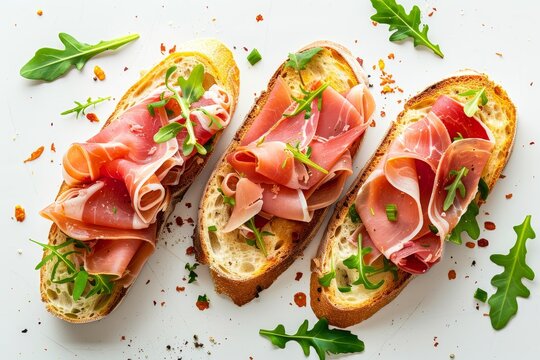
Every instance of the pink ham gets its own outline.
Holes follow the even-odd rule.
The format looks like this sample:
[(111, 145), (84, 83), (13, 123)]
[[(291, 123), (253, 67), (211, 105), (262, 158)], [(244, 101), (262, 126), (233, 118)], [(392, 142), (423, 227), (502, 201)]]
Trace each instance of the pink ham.
[(347, 93), (346, 98), (349, 102), (353, 105), (360, 115), (363, 123), (368, 124), (371, 117), (375, 109), (375, 103), (374, 99), (372, 95), (369, 91), (366, 85), (362, 83), (355, 86)]
[(236, 203), (226, 225), (221, 231), (225, 233), (235, 230), (261, 211), (263, 205), (262, 196), (263, 190), (260, 185), (253, 182), (246, 178), (240, 178), (237, 183), (234, 191), (235, 203)]
[[(361, 125), (365, 123), (363, 117), (354, 105), (347, 99), (332, 88), (329, 87), (322, 92), (322, 107), (319, 120), (319, 125), (317, 128), (316, 135), (326, 139), (345, 133), (350, 129)], [(358, 101), (360, 100), (355, 91), (351, 97), (351, 99)], [(363, 85), (356, 85), (359, 87)]]
[(123, 277), (127, 269), (129, 264), (143, 242), (139, 240), (127, 239), (129, 240), (100, 240), (93, 246), (90, 254), (86, 254), (84, 259), (85, 269), (91, 274), (105, 274), (112, 275), (117, 279)]
[(293, 189), (283, 186), (264, 184), (262, 186), (264, 190), (262, 199), (263, 204), (262, 209), (265, 213), (282, 218), (299, 221), (309, 222), (312, 218), (313, 212), (308, 210), (308, 206), (303, 192), (298, 189)]

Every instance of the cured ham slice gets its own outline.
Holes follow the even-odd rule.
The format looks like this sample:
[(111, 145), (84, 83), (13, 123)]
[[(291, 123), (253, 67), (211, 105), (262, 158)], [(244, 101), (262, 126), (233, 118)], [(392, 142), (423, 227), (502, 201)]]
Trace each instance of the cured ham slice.
[(291, 189), (283, 186), (264, 184), (262, 186), (264, 190), (262, 201), (263, 203), (262, 210), (267, 213), (275, 216), (292, 220), (308, 222), (312, 219), (313, 212), (308, 210), (308, 206), (303, 192), (298, 189)]
[(230, 195), (235, 197), (235, 205), (226, 225), (222, 230), (225, 233), (234, 230), (242, 225), (261, 211), (263, 204), (262, 198), (263, 190), (260, 185), (253, 182), (246, 178), (240, 178), (236, 185), (236, 189), (234, 190), (227, 186), (224, 186), (233, 191)]
[(85, 269), (91, 274), (106, 274), (115, 276), (117, 278), (121, 278), (127, 270), (129, 264), (143, 242), (139, 240), (130, 240), (99, 240), (93, 247), (91, 253), (86, 255), (84, 259)]
[[(319, 122), (316, 133), (317, 136), (327, 139), (345, 133), (350, 129), (358, 126), (364, 123), (364, 119), (356, 107), (343, 96), (332, 88), (330, 86), (322, 92), (322, 107)], [(352, 95), (353, 100), (361, 101), (356, 95)], [(364, 85), (356, 85), (359, 87)]]
[(363, 123), (368, 123), (375, 109), (375, 103), (374, 99), (372, 95), (369, 91), (366, 85), (362, 83), (355, 86), (347, 93), (346, 98), (349, 102), (353, 105), (360, 115)]
[[(445, 96), (441, 96), (435, 103), (426, 117), (408, 126), (391, 144), (387, 154), (380, 162), (359, 191), (356, 201), (356, 207), (369, 238), (381, 253), (403, 270), (417, 274), (425, 272), (441, 258), (444, 240), (466, 210), (469, 203), (474, 199), (481, 174), (489, 158), (493, 145), (491, 133), (479, 120), (465, 115), (461, 104)], [(447, 194), (446, 186), (452, 181), (451, 170), (460, 171), (464, 166), (470, 171), (462, 180), (466, 190), (466, 196), (456, 195), (453, 205), (445, 212), (442, 207)], [(389, 221), (385, 211), (388, 204), (394, 204), (397, 208), (397, 221)], [(437, 227), (438, 235), (433, 234), (429, 225)], [(466, 137), (452, 142), (451, 137)]]

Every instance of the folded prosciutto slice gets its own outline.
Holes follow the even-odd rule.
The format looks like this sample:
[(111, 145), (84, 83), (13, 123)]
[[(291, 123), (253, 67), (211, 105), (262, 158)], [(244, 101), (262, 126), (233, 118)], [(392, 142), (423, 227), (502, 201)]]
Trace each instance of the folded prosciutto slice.
[[(236, 198), (231, 216), (223, 231), (229, 232), (239, 228), (257, 214), (266, 218), (277, 216), (284, 219), (307, 222), (311, 220), (314, 211), (331, 205), (340, 195), (347, 177), (352, 174), (352, 158), (350, 148), (366, 129), (374, 108), (374, 99), (364, 84), (355, 85), (348, 93), (341, 94), (329, 86), (323, 90), (319, 97), (301, 107), (304, 111), (296, 111), (300, 100), (292, 98), (288, 87), (283, 79), (277, 78), (266, 103), (242, 140), (239, 147), (227, 156), (227, 160), (236, 172), (224, 179), (221, 187), (224, 195)], [(231, 179), (234, 179), (234, 191), (231, 191)]]
[[(164, 88), (160, 88), (145, 99), (124, 111), (119, 117), (86, 142), (72, 144), (64, 156), (63, 167), (65, 181), (70, 188), (62, 193), (54, 202), (41, 211), (41, 215), (53, 221), (68, 237), (87, 242), (92, 251), (84, 255), (84, 267), (91, 274), (106, 274), (114, 276), (118, 284), (129, 286), (155, 248), (157, 227), (156, 220), (159, 213), (169, 205), (171, 193), (170, 187), (178, 184), (187, 162), (194, 154), (185, 155), (180, 150), (187, 134), (185, 130), (179, 132), (176, 137), (161, 143), (155, 143), (154, 136), (160, 128), (172, 122), (186, 123), (180, 114), (178, 103), (172, 99), (165, 107), (156, 107), (150, 112), (148, 104), (158, 101), (161, 93), (167, 94)], [(231, 101), (226, 91), (214, 84), (195, 102), (191, 105), (190, 120), (193, 124), (197, 143), (204, 145), (218, 131), (229, 125)]]
[[(362, 221), (362, 227), (367, 236), (362, 237), (380, 253), (393, 262), (402, 270), (416, 274), (424, 273), (441, 258), (444, 241), (466, 210), (470, 202), (474, 199), (482, 172), (490, 156), (494, 143), (490, 131), (476, 118), (465, 115), (461, 104), (446, 96), (441, 96), (432, 107), (430, 112), (422, 119), (410, 125), (392, 142), (386, 155), (364, 183), (358, 193), (355, 205)], [(448, 194), (448, 186), (454, 181), (461, 181), (465, 192), (456, 192), (449, 207), (445, 208), (444, 204)], [(391, 204), (397, 208), (397, 217), (391, 221), (386, 212), (386, 207)], [(459, 179), (455, 179), (460, 171), (463, 176)]]

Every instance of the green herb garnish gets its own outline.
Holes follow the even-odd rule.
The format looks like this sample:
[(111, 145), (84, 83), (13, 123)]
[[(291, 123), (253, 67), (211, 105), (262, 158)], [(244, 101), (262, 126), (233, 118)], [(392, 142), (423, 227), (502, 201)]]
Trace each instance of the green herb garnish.
[(208, 231), (212, 232), (216, 232), (217, 231), (217, 227), (214, 225), (212, 225), (208, 227)]
[(397, 205), (395, 204), (387, 204), (385, 208), (388, 221), (392, 222), (396, 222), (397, 220), (397, 213), (398, 215), (397, 209)]
[(438, 234), (439, 230), (438, 229), (435, 225), (431, 224), (429, 224), (429, 226), (428, 226), (430, 231), (434, 234)]
[(531, 219), (531, 215), (527, 215), (523, 223), (514, 227), (517, 237), (516, 242), (507, 255), (497, 254), (491, 256), (490, 260), (494, 263), (504, 268), (503, 272), (493, 277), (490, 283), (497, 288), (497, 292), (489, 298), (488, 303), (490, 306), (490, 314), (491, 323), (494, 329), (499, 330), (505, 327), (509, 321), (518, 311), (517, 297), (529, 298), (530, 291), (522, 282), (522, 277), (532, 281), (535, 275), (533, 270), (526, 263), (526, 248), (525, 244), (527, 239), (534, 239), (536, 235), (530, 224)]
[(449, 185), (445, 187), (447, 194), (443, 204), (443, 211), (447, 211), (454, 202), (456, 195), (457, 190), (463, 199), (466, 195), (466, 189), (461, 179), (468, 174), (469, 169), (467, 167), (463, 167), (459, 170), (451, 170), (449, 175), (454, 177), (453, 182)]
[(474, 298), (480, 301), (481, 302), (485, 303), (488, 295), (486, 291), (480, 288), (477, 288), (474, 294)]
[(488, 199), (487, 198), (490, 192), (489, 187), (485, 180), (482, 178), (480, 178), (478, 186), (478, 190), (480, 194), (480, 199), (484, 201)]
[[(103, 293), (110, 294), (113, 288), (112, 277), (108, 275), (103, 275), (99, 274), (91, 275), (81, 266), (76, 266), (69, 258), (75, 254), (82, 255), (81, 251), (90, 251), (88, 245), (81, 241), (71, 238), (67, 238), (65, 242), (57, 245), (44, 244), (31, 239), (30, 241), (40, 246), (50, 254), (45, 255), (35, 268), (37, 270), (41, 268), (50, 261), (55, 261), (52, 269), (50, 278), (51, 282), (59, 284), (72, 283), (74, 284), (72, 292), (72, 296), (75, 301), (79, 300), (89, 284), (90, 290), (84, 297), (88, 298), (94, 295)], [(62, 264), (65, 266), (68, 273), (66, 278), (60, 279), (56, 276), (58, 268)], [(76, 249), (67, 251), (61, 250), (73, 244)]]
[(453, 142), (457, 141), (462, 140), (464, 139), (463, 135), (459, 132), (457, 132), (457, 137), (456, 135), (453, 139)]
[(464, 111), (467, 116), (470, 117), (474, 116), (479, 109), (479, 103), (483, 106), (487, 104), (488, 100), (487, 96), (485, 92), (485, 87), (480, 89), (470, 90), (464, 92), (457, 95), (466, 97), (470, 96), (474, 96), (464, 105)]
[(261, 250), (261, 251), (264, 255), (266, 258), (268, 256), (266, 248), (264, 241), (264, 237), (267, 236), (275, 236), (274, 234), (267, 231), (262, 231), (262, 232), (257, 228), (255, 224), (254, 217), (245, 223), (245, 224), (253, 233), (255, 237), (254, 243), (252, 239), (250, 244), (250, 242), (247, 243), (249, 244), (256, 247)]
[(137, 33), (108, 41), (102, 41), (94, 45), (79, 42), (69, 34), (63, 33), (59, 33), (60, 40), (65, 46), (64, 50), (49, 48), (42, 48), (37, 51), (32, 59), (29, 60), (20, 70), (20, 75), (26, 78), (37, 80), (52, 81), (63, 75), (74, 65), (80, 71), (89, 59), (98, 54), (108, 50), (114, 50), (140, 37)]
[[(324, 174), (328, 174), (328, 170), (325, 169), (311, 160), (310, 159), (308, 155), (302, 152), (299, 148), (299, 142), (296, 147), (291, 145), (287, 143), (286, 146), (286, 151), (289, 151), (293, 156), (296, 159), (308, 166), (315, 169), (320, 172)], [(286, 158), (281, 167), (285, 167), (287, 159), (288, 158)]]
[(389, 31), (394, 31), (389, 38), (390, 41), (400, 41), (409, 37), (413, 39), (414, 46), (422, 45), (427, 47), (442, 59), (444, 56), (439, 46), (432, 43), (428, 38), (429, 25), (423, 24), (421, 31), (420, 28), (421, 22), (420, 15), (421, 15), (419, 7), (414, 5), (408, 15), (403, 6), (399, 4), (394, 0), (371, 0), (372, 5), (377, 12), (375, 15), (371, 16), (371, 20), (381, 23), (390, 25)]
[(309, 356), (310, 352), (310, 347), (314, 348), (320, 360), (325, 360), (327, 353), (338, 354), (360, 352), (364, 351), (364, 344), (357, 336), (346, 330), (336, 329), (329, 329), (328, 322), (325, 318), (321, 318), (314, 326), (312, 330), (308, 330), (309, 325), (307, 320), (304, 321), (295, 334), (286, 334), (284, 326), (280, 323), (274, 330), (268, 330), (260, 329), (259, 334), (267, 338), (276, 346), (283, 349), (290, 340), (296, 341), (302, 348), (305, 356)]
[(154, 141), (157, 143), (165, 142), (175, 137), (185, 127), (187, 135), (182, 145), (182, 151), (185, 157), (190, 155), (195, 148), (200, 155), (206, 155), (207, 152), (203, 145), (198, 143), (194, 132), (194, 126), (190, 119), (190, 105), (195, 102), (203, 95), (205, 90), (202, 85), (204, 77), (204, 65), (198, 64), (193, 69), (187, 79), (179, 76), (177, 83), (181, 90), (182, 94), (181, 96), (176, 88), (169, 83), (169, 79), (177, 70), (177, 66), (172, 66), (167, 70), (165, 78), (165, 85), (172, 94), (170, 97), (148, 105), (151, 114), (155, 108), (161, 105), (164, 107), (168, 100), (173, 99), (177, 101), (181, 109), (182, 116), (185, 120), (184, 124), (174, 122), (164, 126), (154, 135)]
[(302, 86), (306, 86), (302, 77), (301, 70), (305, 70), (307, 65), (316, 54), (323, 50), (321, 47), (316, 47), (297, 53), (289, 53), (289, 61), (285, 62), (285, 67), (290, 67), (296, 70), (299, 76)]
[(81, 113), (85, 116), (85, 110), (89, 107), (110, 99), (111, 98), (110, 96), (103, 98), (99, 97), (98, 99), (94, 100), (92, 100), (90, 96), (83, 105), (83, 103), (76, 101), (73, 102), (78, 106), (75, 107), (62, 112), (61, 115), (65, 115), (76, 112), (76, 117), (78, 117)]
[(262, 58), (262, 57), (259, 52), (256, 48), (253, 48), (251, 52), (248, 54), (247, 59), (248, 61), (252, 66), (259, 62)]
[(349, 207), (348, 214), (348, 215), (353, 223), (359, 223), (361, 219), (356, 209), (356, 207), (354, 203)]
[(362, 236), (363, 235), (359, 234), (357, 240), (357, 255), (352, 255), (343, 261), (343, 263), (347, 268), (352, 269), (356, 269), (359, 275), (358, 279), (351, 284), (358, 285), (362, 284), (367, 289), (373, 290), (378, 288), (384, 284), (384, 280), (380, 280), (377, 284), (373, 284), (368, 278), (367, 275), (376, 271), (376, 269), (372, 266), (365, 264), (363, 258), (364, 256), (372, 251), (371, 247), (362, 248)]
[(226, 196), (221, 188), (217, 188), (218, 192), (222, 195), (223, 201), (223, 203), (227, 204), (234, 207), (236, 204), (235, 199), (234, 197)]
[(186, 263), (185, 268), (185, 269), (189, 271), (188, 277), (189, 277), (188, 283), (192, 283), (196, 281), (197, 281), (198, 274), (195, 271), (199, 264), (198, 263), (194, 263), (192, 266), (190, 263)]
[(331, 267), (330, 272), (327, 273), (318, 279), (320, 285), (324, 287), (329, 287), (331, 283), (331, 280), (335, 278), (336, 276), (336, 274), (334, 266), (334, 260), (332, 256), (331, 261)]
[(301, 89), (304, 92), (305, 96), (304, 98), (300, 99), (292, 97), (294, 101), (298, 103), (298, 105), (292, 113), (288, 114), (283, 114), (284, 117), (291, 117), (295, 116), (299, 114), (303, 111), (305, 111), (304, 119), (309, 119), (312, 114), (312, 102), (318, 98), (319, 104), (318, 102), (319, 111), (321, 108), (322, 92), (328, 87), (330, 83), (325, 83), (315, 90), (313, 91), (308, 91)]
[(476, 240), (480, 235), (480, 228), (478, 223), (476, 217), (479, 213), (479, 208), (477, 204), (473, 200), (468, 206), (466, 212), (462, 216), (457, 224), (449, 235), (448, 240), (454, 243), (458, 244), (462, 244), (461, 232), (465, 231), (472, 239)]

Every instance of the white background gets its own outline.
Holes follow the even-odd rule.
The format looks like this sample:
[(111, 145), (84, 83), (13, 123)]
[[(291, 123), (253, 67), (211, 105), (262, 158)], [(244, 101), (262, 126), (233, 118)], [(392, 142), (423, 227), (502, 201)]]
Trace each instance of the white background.
[[(308, 294), (309, 260), (314, 256), (320, 236), (314, 240), (300, 259), (257, 299), (241, 308), (214, 292), (207, 268), (199, 267), (199, 282), (188, 285), (183, 279), (186, 275), (184, 264), (195, 260), (184, 253), (191, 242), (192, 226), (171, 226), (173, 232), (165, 236), (122, 305), (103, 321), (85, 325), (69, 325), (49, 315), (40, 300), (38, 272), (33, 270), (42, 253), (28, 238), (45, 241), (50, 224), (36, 213), (54, 199), (61, 180), (61, 155), (70, 143), (87, 139), (102, 127), (85, 119), (58, 115), (76, 100), (111, 95), (117, 99), (138, 79), (140, 70), (148, 69), (165, 57), (159, 52), (162, 41), (168, 47), (197, 37), (218, 37), (232, 48), (241, 71), (241, 95), (237, 112), (205, 170), (176, 209), (173, 216), (194, 217), (201, 191), (213, 165), (250, 108), (255, 94), (262, 90), (276, 68), (289, 53), (314, 40), (325, 39), (341, 42), (362, 59), (371, 78), (378, 106), (375, 128), (370, 128), (354, 165), (358, 172), (401, 107), (396, 101), (405, 99), (431, 83), (462, 68), (472, 68), (488, 73), (505, 87), (518, 108), (519, 125), (514, 150), (506, 170), (482, 210), (481, 221), (495, 221), (497, 230), (481, 232), (490, 242), (489, 247), (470, 249), (447, 244), (444, 260), (425, 275), (414, 280), (395, 301), (364, 323), (350, 328), (366, 343), (365, 353), (356, 356), (360, 359), (448, 359), (451, 353), (458, 359), (484, 359), (533, 358), (538, 340), (537, 324), (540, 317), (540, 296), (538, 282), (525, 282), (532, 292), (529, 300), (519, 299), (519, 313), (500, 333), (491, 329), (485, 304), (478, 311), (472, 295), (477, 286), (493, 293), (490, 278), (501, 270), (488, 260), (492, 253), (507, 253), (516, 238), (511, 226), (521, 223), (526, 214), (533, 214), (533, 224), (540, 233), (539, 190), (539, 63), (538, 16), (540, 4), (530, 1), (416, 1), (430, 27), (430, 37), (441, 46), (446, 58), (440, 59), (422, 48), (414, 49), (411, 43), (391, 44), (387, 25), (373, 26), (369, 18), (375, 12), (368, 1), (249, 1), (235, 2), (201, 1), (40, 1), (1, 1), (0, 6), (0, 108), (1, 204), (0, 211), (1, 245), (0, 356), (5, 359), (179, 359), (240, 359), (305, 358), (295, 342), (282, 351), (257, 334), (260, 328), (272, 329), (280, 322), (292, 333), (304, 319), (316, 320), (311, 309), (294, 306), (293, 295), (300, 290)], [(81, 72), (73, 70), (53, 83), (34, 82), (19, 77), (19, 68), (41, 47), (60, 47), (56, 34), (66, 31), (87, 44), (138, 32), (142, 38), (114, 53), (106, 53), (91, 60)], [(387, 69), (405, 92), (381, 96), (378, 78), (380, 73), (371, 67), (384, 57)], [(528, 261), (533, 269), (540, 272), (540, 239), (529, 241)], [(247, 62), (244, 48), (258, 48), (264, 59), (252, 68)], [(204, 313), (195, 308), (196, 296), (206, 293), (212, 304)], [(47, 148), (39, 160), (23, 165), (23, 160), (41, 144)], [(16, 203), (25, 206), (28, 218), (21, 224), (12, 219)], [(94, 111), (104, 120), (113, 109), (115, 100), (99, 105)], [(107, 80), (94, 83), (92, 68), (97, 64), (106, 71)], [(205, 346), (200, 350), (192, 346), (195, 333)], [(457, 271), (457, 279), (449, 282), (447, 274), (450, 269)], [(297, 271), (304, 274), (300, 282), (293, 280)], [(187, 287), (184, 293), (175, 292), (176, 285)], [(265, 19), (257, 24), (255, 18), (260, 12)], [(53, 141), (58, 152), (54, 153), (48, 149)], [(395, 53), (395, 60), (386, 60), (388, 53)], [(43, 9), (43, 17), (36, 16), (37, 9)], [(414, 1), (402, 1), (409, 9)], [(437, 8), (432, 17), (427, 16), (433, 7)], [(189, 210), (186, 201), (195, 205)]]

